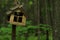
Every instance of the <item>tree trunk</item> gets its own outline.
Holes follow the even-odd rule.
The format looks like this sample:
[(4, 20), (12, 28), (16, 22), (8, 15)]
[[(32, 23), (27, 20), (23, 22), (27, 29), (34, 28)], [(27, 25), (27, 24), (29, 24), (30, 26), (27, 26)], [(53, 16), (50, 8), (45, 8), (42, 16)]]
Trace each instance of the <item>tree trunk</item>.
[(37, 23), (38, 21), (37, 17), (38, 19), (38, 13), (37, 15), (38, 10), (37, 6), (38, 8), (37, 0), (34, 0), (34, 25), (35, 25), (39, 24)]
[(60, 18), (59, 15), (60, 17), (59, 13), (60, 15), (60, 10), (59, 12), (60, 8), (60, 5), (59, 7), (60, 3), (59, 0), (54, 0), (53, 3), (53, 15), (54, 13), (53, 18), (53, 28), (52, 26), (53, 32), (53, 40), (60, 40), (60, 20), (59, 22)]

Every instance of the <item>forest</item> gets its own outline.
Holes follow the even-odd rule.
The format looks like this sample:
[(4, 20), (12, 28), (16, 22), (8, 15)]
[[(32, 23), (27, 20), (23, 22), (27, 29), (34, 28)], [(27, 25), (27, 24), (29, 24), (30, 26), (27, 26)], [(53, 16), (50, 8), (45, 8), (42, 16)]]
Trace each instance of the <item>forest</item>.
[(60, 8), (60, 0), (19, 0), (17, 1), (24, 6), (22, 8), (24, 9), (26, 17), (26, 25), (25, 26), (17, 25), (16, 28), (16, 34), (15, 32), (16, 36), (15, 35), (16, 39), (13, 38), (15, 37), (11, 37), (13, 36), (11, 35), (15, 33), (12, 33), (12, 24), (9, 23), (5, 20), (7, 20), (7, 16), (6, 12), (15, 6), (14, 4), (16, 3), (16, 0), (0, 0), (0, 40), (58, 40), (60, 39), (60, 10), (59, 12)]

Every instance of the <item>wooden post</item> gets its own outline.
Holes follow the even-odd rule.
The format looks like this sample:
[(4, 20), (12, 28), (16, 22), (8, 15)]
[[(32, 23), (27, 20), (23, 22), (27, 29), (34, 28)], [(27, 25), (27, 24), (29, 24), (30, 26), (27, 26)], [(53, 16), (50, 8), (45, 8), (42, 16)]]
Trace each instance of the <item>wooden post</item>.
[(49, 40), (49, 34), (47, 29), (46, 32), (46, 40)]
[(16, 25), (12, 25), (12, 40), (16, 40)]

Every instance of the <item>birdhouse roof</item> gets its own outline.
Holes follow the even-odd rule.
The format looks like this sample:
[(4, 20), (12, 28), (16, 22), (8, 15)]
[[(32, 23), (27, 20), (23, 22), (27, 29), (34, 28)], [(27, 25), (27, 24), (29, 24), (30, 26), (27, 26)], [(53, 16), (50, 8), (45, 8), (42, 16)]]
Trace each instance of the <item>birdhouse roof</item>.
[(7, 13), (7, 15), (12, 14), (12, 13), (15, 9), (19, 8), (19, 11), (20, 9), (23, 13), (24, 11), (24, 14), (26, 17), (25, 13), (24, 9), (21, 7), (24, 5), (19, 5), (15, 6), (11, 8), (10, 9)]
[(7, 14), (7, 15), (12, 13), (12, 11), (8, 11)]
[(22, 8), (24, 6), (22, 5), (18, 5), (12, 8), (10, 8), (10, 10), (14, 10), (18, 8)]

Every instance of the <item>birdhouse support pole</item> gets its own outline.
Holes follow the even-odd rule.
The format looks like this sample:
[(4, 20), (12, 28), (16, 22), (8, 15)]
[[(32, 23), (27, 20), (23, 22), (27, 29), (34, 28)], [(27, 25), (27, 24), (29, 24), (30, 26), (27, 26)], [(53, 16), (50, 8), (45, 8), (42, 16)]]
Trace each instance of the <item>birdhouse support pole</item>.
[(12, 40), (16, 40), (16, 25), (12, 25)]

